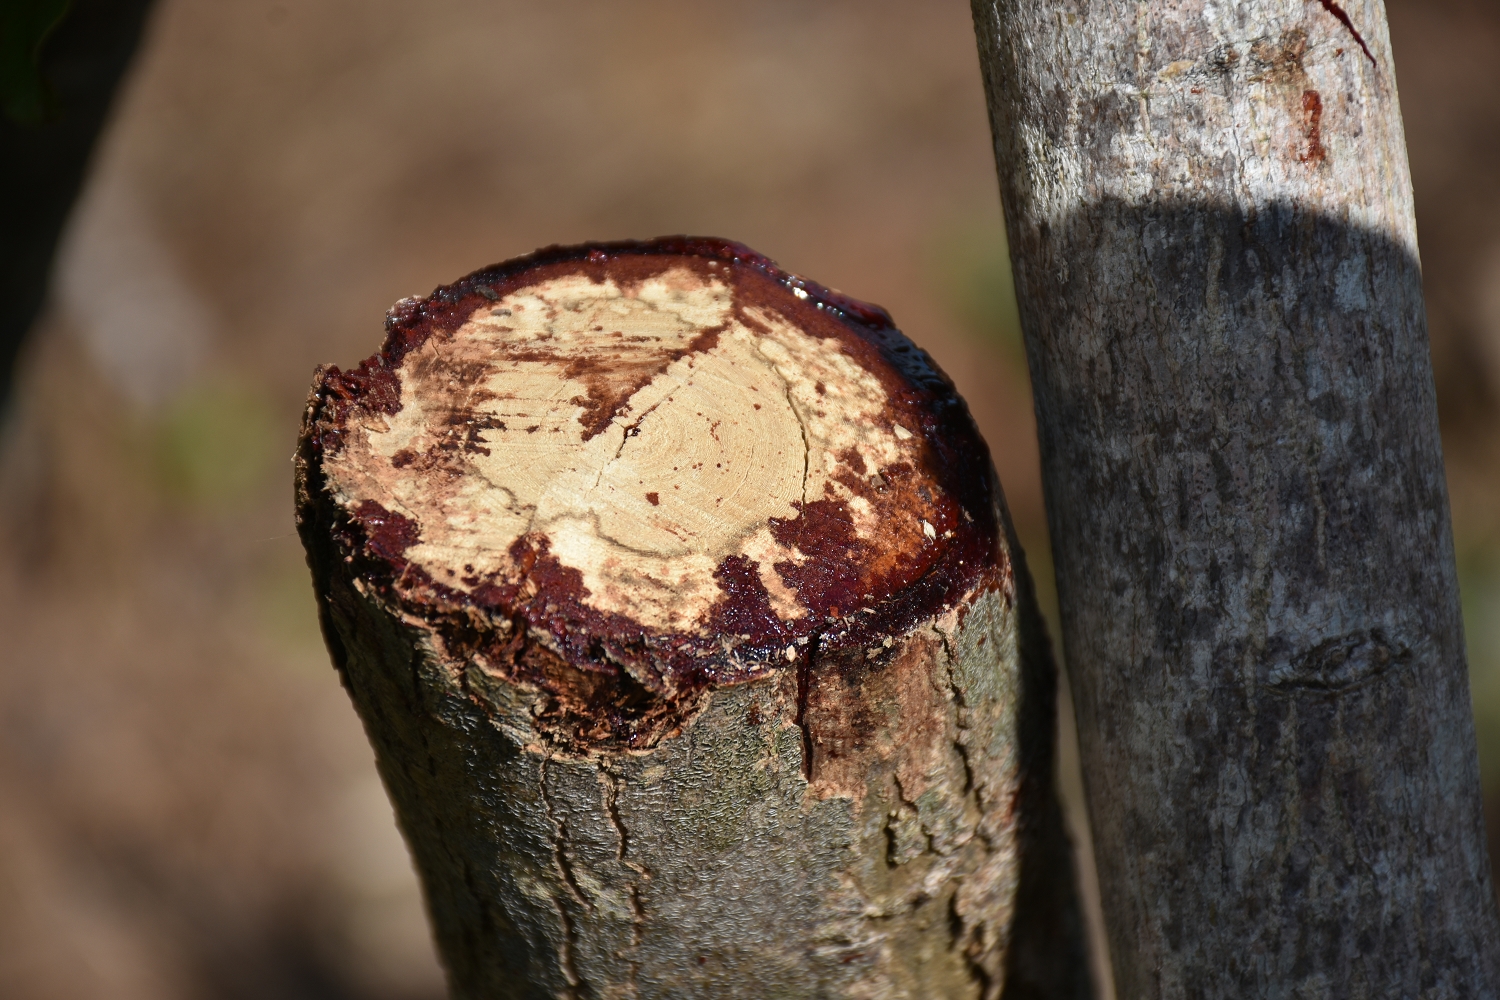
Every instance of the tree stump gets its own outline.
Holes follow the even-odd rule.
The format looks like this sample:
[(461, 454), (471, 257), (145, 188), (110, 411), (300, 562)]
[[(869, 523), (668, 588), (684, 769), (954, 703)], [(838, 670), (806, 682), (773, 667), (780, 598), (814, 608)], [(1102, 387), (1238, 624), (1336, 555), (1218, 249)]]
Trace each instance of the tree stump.
[(950, 381), (882, 312), (787, 274), (735, 243), (681, 239), (551, 249), (482, 271), (390, 311), (384, 349), (352, 371), (318, 371), (297, 456), (297, 509), (329, 649), (364, 723), (418, 869), (456, 997), (978, 997), (1087, 994), (1088, 984), (1068, 852), (1051, 783), (1054, 676), (1026, 575), (984, 444)]

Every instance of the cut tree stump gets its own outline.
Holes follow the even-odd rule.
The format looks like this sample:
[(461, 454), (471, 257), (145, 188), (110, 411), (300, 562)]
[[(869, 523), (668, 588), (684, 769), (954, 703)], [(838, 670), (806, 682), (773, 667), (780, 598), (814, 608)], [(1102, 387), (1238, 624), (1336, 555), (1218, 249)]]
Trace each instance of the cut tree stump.
[(298, 451), (298, 516), (332, 656), (363, 720), (421, 876), (451, 986), (458, 997), (1085, 997), (1089, 987), (1071, 865), (1052, 784), (1055, 679), (1033, 597), (984, 444), (950, 381), (879, 311), (797, 278), (735, 243), (680, 239), (552, 249), (480, 272), (391, 310), (384, 349), (353, 371), (319, 370)]

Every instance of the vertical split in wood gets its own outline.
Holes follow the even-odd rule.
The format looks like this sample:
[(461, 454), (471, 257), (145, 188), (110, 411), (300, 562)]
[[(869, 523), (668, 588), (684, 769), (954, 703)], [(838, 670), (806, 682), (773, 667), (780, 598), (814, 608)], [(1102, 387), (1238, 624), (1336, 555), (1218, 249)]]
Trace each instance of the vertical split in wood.
[(393, 310), (384, 351), (352, 372), (319, 372), (298, 453), (298, 511), (330, 649), (362, 718), (419, 869), (453, 990), (458, 997), (1084, 997), (1089, 990), (1068, 850), (1052, 785), (1054, 678), (1034, 601), (983, 443), (949, 381), (876, 310), (794, 277), (734, 243), (680, 239), (556, 249), (486, 270)]

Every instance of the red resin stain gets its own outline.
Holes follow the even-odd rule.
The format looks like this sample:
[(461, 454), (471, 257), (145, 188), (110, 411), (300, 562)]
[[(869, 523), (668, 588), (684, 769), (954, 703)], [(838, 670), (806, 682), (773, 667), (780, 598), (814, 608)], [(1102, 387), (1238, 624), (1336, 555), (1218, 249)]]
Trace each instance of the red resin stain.
[(1322, 141), (1321, 129), (1323, 110), (1323, 106), (1320, 94), (1314, 90), (1306, 90), (1302, 96), (1303, 130), (1307, 143), (1307, 151), (1298, 158), (1302, 162), (1320, 166), (1327, 158), (1327, 152)]
[(364, 500), (353, 514), (364, 529), (366, 547), (374, 555), (395, 564), (405, 565), (404, 551), (419, 540), (419, 526), (415, 521), (400, 514), (389, 511), (373, 500)]
[(1377, 61), (1360, 33), (1356, 28), (1347, 12), (1333, 0), (1319, 0), (1321, 6), (1344, 26), (1359, 46), (1372, 66), (1378, 68)]
[[(420, 300), (405, 300), (388, 314), (386, 346), (351, 372), (320, 369), (304, 427), (308, 492), (322, 508), (350, 570), (385, 598), (432, 624), (453, 655), (474, 657), (486, 668), (539, 687), (549, 696), (542, 724), (560, 743), (644, 747), (672, 734), (704, 688), (789, 669), (806, 670), (813, 649), (819, 661), (903, 635), (985, 587), (1003, 586), (1010, 570), (1001, 553), (989, 454), (952, 382), (893, 325), (887, 313), (786, 273), (740, 244), (673, 236), (662, 240), (552, 248), (477, 272)], [(369, 500), (348, 512), (328, 493), (320, 461), (342, 447), (345, 426), (367, 414), (397, 412), (401, 396), (396, 370), (405, 356), (428, 339), (448, 337), (478, 308), (529, 285), (571, 274), (628, 285), (683, 266), (730, 286), (737, 319), (758, 328), (750, 309), (774, 310), (811, 337), (836, 338), (847, 357), (879, 380), (889, 399), (883, 420), (906, 427), (921, 444), (915, 464), (868, 470), (850, 452), (840, 484), (872, 506), (878, 528), (874, 537), (859, 537), (846, 501), (833, 493), (795, 505), (797, 516), (769, 520), (773, 537), (807, 557), (772, 567), (809, 613), (784, 621), (775, 614), (756, 562), (740, 555), (723, 559), (714, 574), (723, 595), (692, 634), (664, 633), (591, 606), (579, 572), (556, 561), (544, 537), (522, 537), (511, 548), (512, 572), (481, 579), (469, 569), (464, 592), (437, 581), (403, 555), (421, 537), (418, 524)], [(598, 430), (638, 388), (682, 354), (712, 346), (718, 330), (706, 331), (688, 351), (664, 353), (645, 372), (608, 373), (606, 367), (565, 373), (590, 387), (585, 419)], [(398, 465), (432, 463), (437, 474), (482, 444), (473, 425), (457, 420), (439, 456), (397, 454)], [(508, 628), (475, 625), (481, 621), (510, 622)]]

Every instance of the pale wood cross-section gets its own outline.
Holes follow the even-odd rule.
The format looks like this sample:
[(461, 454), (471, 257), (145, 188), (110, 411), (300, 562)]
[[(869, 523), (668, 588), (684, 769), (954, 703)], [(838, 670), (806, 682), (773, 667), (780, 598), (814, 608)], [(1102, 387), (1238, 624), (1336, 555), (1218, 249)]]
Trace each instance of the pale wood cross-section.
[(915, 997), (1084, 996), (1088, 983), (1066, 844), (1051, 783), (1054, 679), (1027, 578), (982, 441), (950, 382), (875, 309), (794, 277), (734, 243), (681, 239), (554, 249), (486, 270), (392, 310), (385, 349), (352, 372), (320, 371), (299, 448), (299, 524), (317, 585), (329, 647), (361, 714), (424, 882), (442, 954), (458, 997)]
[(400, 362), (403, 407), (385, 425), (361, 428), (326, 466), (332, 487), (347, 505), (374, 500), (423, 524), (423, 537), (406, 555), (438, 579), (464, 590), (462, 578), (514, 571), (510, 545), (525, 536), (545, 537), (558, 561), (581, 572), (589, 606), (663, 630), (690, 631), (722, 594), (713, 572), (727, 556), (750, 557), (779, 617), (791, 620), (809, 613), (772, 567), (806, 557), (773, 537), (768, 524), (797, 517), (797, 505), (832, 494), (845, 503), (859, 537), (881, 536), (892, 548), (921, 547), (928, 523), (914, 509), (894, 523), (878, 521), (873, 504), (840, 480), (874, 481), (879, 469), (916, 462), (919, 450), (908, 430), (883, 416), (888, 397), (879, 380), (844, 355), (838, 341), (811, 338), (778, 314), (753, 307), (736, 318), (729, 286), (708, 275), (677, 267), (632, 286), (570, 274), (524, 288), (478, 310), (441, 344), (430, 340)]

